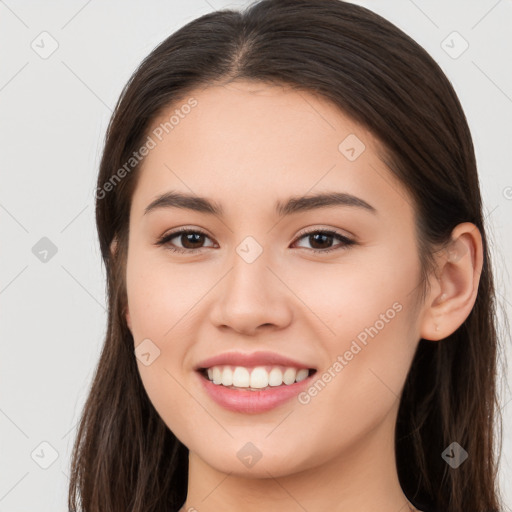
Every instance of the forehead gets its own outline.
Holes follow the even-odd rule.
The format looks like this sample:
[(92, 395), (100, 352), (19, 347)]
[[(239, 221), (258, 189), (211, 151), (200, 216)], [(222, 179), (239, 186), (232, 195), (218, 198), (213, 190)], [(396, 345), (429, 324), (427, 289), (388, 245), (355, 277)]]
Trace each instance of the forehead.
[[(157, 195), (170, 190), (179, 190), (250, 208), (263, 208), (263, 198), (269, 198), (269, 206), (283, 197), (293, 195), (305, 195), (309, 192), (335, 190), (370, 197), (381, 196), (380, 202), (386, 201), (386, 194), (397, 192), (398, 183), (388, 191), (392, 176), (382, 181), (382, 175), (387, 172), (378, 157), (379, 143), (372, 134), (345, 115), (331, 102), (310, 92), (292, 90), (287, 87), (244, 81), (236, 81), (224, 86), (218, 85), (196, 90), (171, 106), (154, 121), (149, 132), (156, 145), (143, 160), (132, 206), (140, 211)], [(388, 202), (392, 206), (396, 198), (388, 197)]]

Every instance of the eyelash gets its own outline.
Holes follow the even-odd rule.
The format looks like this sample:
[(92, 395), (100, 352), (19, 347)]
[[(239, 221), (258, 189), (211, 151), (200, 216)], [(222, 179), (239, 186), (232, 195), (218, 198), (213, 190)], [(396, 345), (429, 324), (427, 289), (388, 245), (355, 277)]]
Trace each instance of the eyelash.
[[(196, 253), (201, 251), (206, 248), (187, 249), (179, 248), (171, 246), (169, 241), (179, 235), (190, 234), (200, 234), (209, 237), (206, 233), (198, 229), (180, 228), (159, 238), (155, 245), (160, 246), (166, 246), (167, 249), (173, 252), (182, 253)], [(294, 243), (307, 236), (315, 234), (322, 234), (338, 238), (342, 243), (341, 245), (325, 249), (307, 249), (310, 251), (317, 253), (328, 253), (335, 250), (346, 249), (348, 246), (356, 244), (356, 242), (337, 232), (332, 230), (317, 230), (302, 232), (294, 241)]]

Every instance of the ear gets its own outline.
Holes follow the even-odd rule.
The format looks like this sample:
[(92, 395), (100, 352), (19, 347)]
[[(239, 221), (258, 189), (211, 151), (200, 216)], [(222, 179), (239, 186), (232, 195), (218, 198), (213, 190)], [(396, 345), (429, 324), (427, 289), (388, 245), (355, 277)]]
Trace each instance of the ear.
[(112, 241), (110, 245), (110, 247), (111, 255), (114, 256), (116, 252), (117, 246), (118, 241), (117, 236), (115, 236)]
[(437, 272), (429, 294), (425, 302), (421, 323), (420, 336), (425, 339), (436, 341), (445, 338), (454, 332), (468, 317), (475, 303), (483, 262), (483, 254), (481, 233), (474, 224), (467, 222), (456, 226), (452, 232), (452, 242), (447, 248), (442, 250), (438, 262)]
[[(110, 245), (110, 249), (112, 256), (115, 256), (117, 248), (118, 241), (117, 236), (115, 236), (112, 241)], [(132, 331), (131, 319), (129, 311), (128, 304), (125, 309), (125, 318), (130, 331)]]
[(132, 332), (132, 328), (131, 319), (129, 311), (129, 308), (127, 304), (125, 311), (125, 315), (126, 321), (130, 331)]

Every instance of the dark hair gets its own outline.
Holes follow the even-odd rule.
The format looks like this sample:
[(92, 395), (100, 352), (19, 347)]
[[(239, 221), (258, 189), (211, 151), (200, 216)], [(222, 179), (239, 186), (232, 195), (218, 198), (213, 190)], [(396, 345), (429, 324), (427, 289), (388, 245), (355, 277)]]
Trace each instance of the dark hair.
[[(201, 87), (244, 79), (311, 92), (333, 102), (345, 114), (368, 129), (384, 147), (379, 156), (409, 193), (416, 217), (417, 239), (422, 271), (422, 299), (427, 288), (427, 277), (434, 268), (434, 252), (450, 242), (452, 229), (461, 222), (473, 222), (481, 232), (484, 257), (476, 301), (467, 319), (455, 332), (438, 343), (420, 339), (401, 397), (395, 437), (398, 474), (404, 493), (414, 503), (428, 503), (437, 509), (455, 512), (492, 512), (500, 510), (494, 428), (499, 413), (496, 384), (498, 339), (496, 329), (495, 293), (472, 138), (462, 107), (447, 77), (424, 49), (394, 25), (368, 9), (338, 0), (262, 0), (241, 11), (221, 10), (194, 19), (162, 42), (140, 65), (123, 90), (109, 124), (97, 184), (96, 217), (101, 253), (107, 271), (108, 327), (103, 348), (81, 419), (73, 451), (68, 507), (89, 512), (137, 512), (178, 510), (186, 500), (188, 472), (188, 450), (171, 432), (152, 405), (141, 382), (134, 355), (134, 341), (125, 319), (126, 297), (125, 279), (130, 203), (137, 181), (139, 164), (124, 173), (119, 172), (146, 140), (151, 123), (165, 110)], [(455, 440), (469, 453), (469, 458), (455, 470), (442, 459), (441, 452)], [(110, 252), (113, 240), (117, 243), (115, 252)]]

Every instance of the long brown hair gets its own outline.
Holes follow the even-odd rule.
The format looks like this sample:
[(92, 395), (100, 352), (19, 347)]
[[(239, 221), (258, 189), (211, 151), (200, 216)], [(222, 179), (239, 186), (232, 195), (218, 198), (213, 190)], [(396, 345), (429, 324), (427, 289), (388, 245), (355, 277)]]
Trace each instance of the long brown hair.
[[(130, 205), (140, 165), (125, 166), (147, 138), (150, 126), (157, 116), (199, 87), (242, 79), (285, 85), (300, 90), (314, 92), (335, 103), (341, 111), (371, 131), (386, 149), (382, 159), (410, 194), (415, 209), (418, 245), (424, 279), (420, 283), (425, 293), (426, 278), (433, 269), (434, 249), (449, 242), (452, 229), (460, 222), (473, 222), (482, 234), (484, 258), (476, 303), (464, 323), (453, 334), (437, 343), (421, 339), (403, 390), (396, 428), (396, 453), (399, 478), (405, 494), (415, 504), (430, 504), (441, 512), (496, 512), (501, 509), (497, 484), (496, 423), (500, 419), (496, 386), (498, 346), (494, 288), (473, 144), (468, 124), (459, 100), (447, 77), (426, 51), (400, 29), (368, 9), (338, 0), (261, 0), (241, 11), (221, 10), (194, 19), (162, 42), (140, 65), (123, 90), (109, 124), (97, 182), (96, 217), (101, 253), (107, 271), (108, 327), (102, 351), (79, 426), (73, 452), (69, 492), (69, 509), (87, 512), (177, 511), (186, 499), (188, 474), (188, 451), (159, 417), (142, 386), (134, 354), (134, 341), (125, 320), (126, 295), (125, 280)], [(469, 458), (455, 470), (440, 455), (455, 440), (469, 453)], [(111, 252), (112, 241), (117, 240), (115, 253)]]

